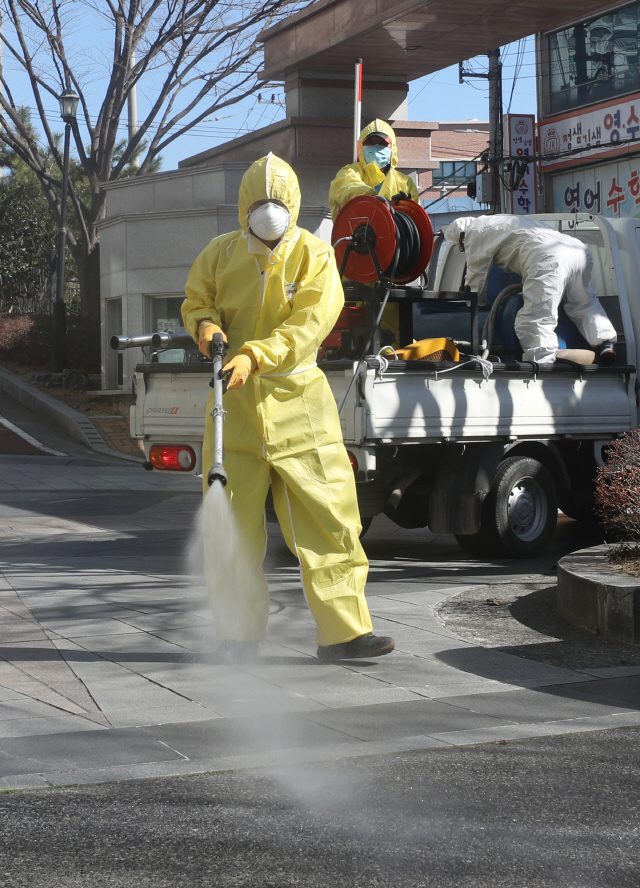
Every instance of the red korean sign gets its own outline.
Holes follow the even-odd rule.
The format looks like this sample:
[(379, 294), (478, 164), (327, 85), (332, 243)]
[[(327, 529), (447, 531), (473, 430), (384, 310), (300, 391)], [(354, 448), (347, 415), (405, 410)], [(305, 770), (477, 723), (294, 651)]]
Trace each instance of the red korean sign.
[(540, 161), (541, 168), (545, 171), (573, 166), (587, 159), (602, 159), (640, 150), (640, 93), (621, 100), (605, 103), (555, 118), (539, 122), (539, 133), (540, 153), (544, 159)]

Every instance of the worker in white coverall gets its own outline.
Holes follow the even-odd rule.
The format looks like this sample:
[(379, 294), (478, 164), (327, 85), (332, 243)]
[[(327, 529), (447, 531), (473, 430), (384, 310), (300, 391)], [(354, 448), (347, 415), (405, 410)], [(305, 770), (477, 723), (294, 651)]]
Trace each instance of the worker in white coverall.
[[(297, 177), (289, 165), (271, 153), (252, 164), (243, 177), (238, 195), (240, 230), (214, 238), (195, 261), (188, 277), (182, 311), (185, 327), (208, 355), (213, 334), (220, 332), (228, 339), (230, 360), (222, 370), (231, 372), (225, 402), (225, 460), (231, 505), (247, 548), (247, 557), (261, 577), (261, 588), (225, 590), (210, 584), (217, 635), (226, 651), (253, 652), (267, 632), (268, 588), (261, 569), (266, 547), (265, 501), (271, 481), (274, 506), (287, 545), (300, 561), (304, 592), (317, 625), (318, 658), (328, 661), (378, 656), (393, 650), (393, 638), (374, 636), (365, 595), (368, 562), (359, 539), (361, 529), (353, 470), (344, 445), (336, 404), (324, 373), (316, 366), (316, 351), (335, 323), (345, 302), (332, 247), (296, 224), (301, 202)], [(212, 422), (207, 422), (203, 448), (203, 479), (212, 465)], [(212, 394), (206, 416), (212, 409)]]
[(562, 234), (543, 222), (523, 216), (505, 215), (458, 218), (444, 229), (445, 238), (465, 251), (467, 263), (465, 282), (472, 290), (481, 293), (493, 262), (503, 270), (519, 274), (523, 280), (522, 292), (524, 304), (516, 316), (515, 330), (523, 350), (523, 360), (549, 364), (555, 361), (558, 350), (556, 330), (561, 301), (567, 315), (599, 356), (600, 363), (612, 363), (615, 357), (616, 332), (589, 283), (593, 261), (587, 246), (576, 238)]

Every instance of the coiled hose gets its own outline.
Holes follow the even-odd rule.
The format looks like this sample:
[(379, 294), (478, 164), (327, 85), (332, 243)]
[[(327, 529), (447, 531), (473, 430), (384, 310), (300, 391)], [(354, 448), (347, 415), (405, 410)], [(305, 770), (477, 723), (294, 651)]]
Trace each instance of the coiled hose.
[(508, 286), (501, 291), (493, 302), (492, 306), (483, 326), (481, 348), (483, 349), (482, 354), (482, 359), (487, 359), (489, 354), (492, 341), (495, 323), (499, 309), (512, 297), (522, 292), (522, 283), (516, 283)]

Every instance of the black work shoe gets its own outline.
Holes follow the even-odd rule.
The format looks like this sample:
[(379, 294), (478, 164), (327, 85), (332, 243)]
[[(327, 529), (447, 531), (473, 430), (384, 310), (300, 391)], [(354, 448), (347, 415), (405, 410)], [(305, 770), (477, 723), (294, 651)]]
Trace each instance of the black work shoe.
[(389, 637), (379, 637), (372, 634), (365, 634), (345, 643), (323, 646), (319, 646), (317, 650), (317, 658), (323, 662), (335, 662), (345, 659), (364, 659), (381, 656), (390, 653), (395, 647), (395, 640)]
[(219, 643), (214, 652), (214, 663), (222, 665), (230, 665), (248, 663), (252, 662), (257, 656), (259, 642), (255, 641), (240, 641), (226, 640)]
[(600, 346), (598, 350), (598, 363), (603, 366), (608, 366), (614, 364), (616, 357), (615, 343), (611, 341), (605, 341)]

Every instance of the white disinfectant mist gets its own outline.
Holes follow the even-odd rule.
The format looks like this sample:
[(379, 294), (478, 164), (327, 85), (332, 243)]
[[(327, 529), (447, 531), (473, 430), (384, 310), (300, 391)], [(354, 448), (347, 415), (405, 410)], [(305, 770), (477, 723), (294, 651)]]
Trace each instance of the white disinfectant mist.
[(264, 597), (263, 587), (264, 583), (249, 550), (250, 542), (236, 521), (225, 489), (220, 480), (214, 480), (204, 499), (201, 524), (204, 572), (214, 619), (214, 627), (217, 639), (226, 638), (241, 639), (245, 637), (247, 622), (251, 623), (251, 614), (246, 612), (244, 602), (254, 603)]
[[(327, 766), (317, 762), (316, 757), (324, 758), (305, 720), (296, 717), (307, 709), (301, 697), (286, 690), (289, 669), (299, 673), (310, 668), (315, 672), (314, 660), (300, 657), (298, 652), (287, 647), (274, 650), (272, 645), (264, 644), (256, 660), (221, 665), (216, 661), (215, 650), (219, 637), (218, 622), (240, 626), (245, 615), (239, 605), (240, 592), (245, 592), (254, 603), (264, 597), (264, 581), (255, 565), (255, 560), (247, 556), (247, 540), (232, 511), (227, 492), (220, 481), (215, 480), (205, 497), (195, 522), (188, 554), (188, 567), (194, 592), (201, 594), (201, 612), (213, 613), (213, 622), (203, 620), (190, 644), (193, 651), (204, 655), (205, 667), (199, 672), (200, 680), (194, 698), (229, 720), (227, 728), (239, 757), (234, 766), (262, 768), (278, 794), (284, 793), (301, 811), (314, 811), (319, 818), (332, 817), (335, 812), (346, 810), (360, 799), (359, 786), (344, 772), (337, 783), (327, 772)], [(217, 753), (219, 723), (215, 718), (212, 723), (211, 756)], [(324, 676), (328, 667), (321, 667)]]

